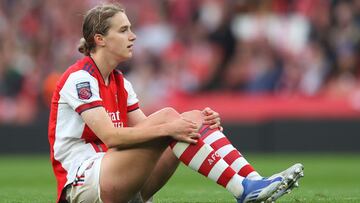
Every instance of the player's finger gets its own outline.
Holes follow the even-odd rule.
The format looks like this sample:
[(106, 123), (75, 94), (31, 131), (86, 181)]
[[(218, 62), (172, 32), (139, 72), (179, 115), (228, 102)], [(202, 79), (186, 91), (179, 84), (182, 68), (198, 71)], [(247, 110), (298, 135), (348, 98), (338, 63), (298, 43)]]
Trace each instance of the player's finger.
[(206, 112), (211, 111), (211, 108), (209, 107), (205, 107), (203, 110), (203, 112)]
[(221, 125), (220, 127), (220, 123), (216, 123), (212, 125), (211, 124), (210, 129), (214, 129), (219, 128), (220, 130)]
[(198, 140), (199, 139), (190, 138), (188, 138), (184, 140), (186, 142), (190, 144), (197, 144)]
[(212, 114), (219, 115), (217, 112), (209, 108), (205, 111), (209, 114)]
[(213, 125), (214, 124), (219, 124), (220, 125), (221, 123), (221, 119), (219, 118), (214, 118), (216, 119), (208, 120), (204, 121), (203, 124)]
[(215, 117), (217, 118), (214, 118), (202, 121), (205, 123), (220, 123), (221, 121), (220, 117)]
[(191, 138), (196, 139), (200, 138), (200, 134), (196, 132), (197, 133), (191, 133), (190, 136)]
[(216, 112), (213, 113), (208, 115), (207, 114), (204, 118), (204, 120), (215, 119), (216, 118), (220, 118), (219, 114)]
[(208, 107), (207, 107), (203, 109), (202, 113), (205, 115), (211, 114), (211, 113), (213, 110)]
[(211, 120), (216, 118), (219, 117), (213, 114), (205, 116), (204, 115), (204, 120)]

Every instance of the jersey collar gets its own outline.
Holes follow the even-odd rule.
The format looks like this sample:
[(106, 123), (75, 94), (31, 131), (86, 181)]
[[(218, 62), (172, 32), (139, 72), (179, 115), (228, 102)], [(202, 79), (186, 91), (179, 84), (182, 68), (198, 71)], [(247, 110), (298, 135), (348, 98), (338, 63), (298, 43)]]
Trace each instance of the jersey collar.
[[(86, 62), (88, 62), (94, 66), (95, 68), (94, 74), (96, 74), (99, 79), (98, 80), (102, 85), (107, 86), (109, 85), (106, 85), (104, 79), (105, 78), (103, 78), (99, 69), (97, 65), (93, 59), (92, 57), (88, 56), (86, 56), (85, 59)], [(110, 86), (110, 84), (113, 79), (114, 71), (112, 71), (109, 76), (109, 84)]]

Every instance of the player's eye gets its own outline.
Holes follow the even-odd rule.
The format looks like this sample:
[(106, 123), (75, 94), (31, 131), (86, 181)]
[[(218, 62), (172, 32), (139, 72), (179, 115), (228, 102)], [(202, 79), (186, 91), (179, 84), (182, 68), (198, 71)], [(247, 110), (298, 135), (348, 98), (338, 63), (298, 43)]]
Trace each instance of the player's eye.
[(123, 33), (127, 31), (128, 29), (128, 27), (123, 27), (121, 28), (120, 28), (119, 32)]

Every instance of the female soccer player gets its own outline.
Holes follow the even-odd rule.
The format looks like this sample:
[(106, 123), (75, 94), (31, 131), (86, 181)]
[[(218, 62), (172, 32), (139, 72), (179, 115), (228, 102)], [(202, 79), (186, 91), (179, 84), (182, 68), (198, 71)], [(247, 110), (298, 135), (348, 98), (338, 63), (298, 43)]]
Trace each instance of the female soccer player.
[(179, 160), (196, 171), (218, 183), (234, 195), (237, 202), (262, 201), (273, 201), (290, 190), (297, 184), (297, 179), (302, 176), (302, 164), (297, 164), (284, 171), (269, 178), (262, 178), (231, 144), (221, 131), (219, 114), (208, 107), (201, 111), (196, 110), (180, 114), (171, 108), (165, 108), (146, 117), (139, 107), (137, 97), (131, 85), (116, 68), (118, 64), (132, 57), (132, 48), (137, 37), (131, 30), (131, 25), (122, 7), (116, 4), (104, 4), (89, 10), (84, 19), (82, 44), (78, 50), (86, 55), (67, 69), (59, 81), (52, 99), (49, 128), (50, 153), (54, 172), (57, 180), (58, 196), (57, 202), (111, 202), (148, 201), (167, 181), (177, 168)]

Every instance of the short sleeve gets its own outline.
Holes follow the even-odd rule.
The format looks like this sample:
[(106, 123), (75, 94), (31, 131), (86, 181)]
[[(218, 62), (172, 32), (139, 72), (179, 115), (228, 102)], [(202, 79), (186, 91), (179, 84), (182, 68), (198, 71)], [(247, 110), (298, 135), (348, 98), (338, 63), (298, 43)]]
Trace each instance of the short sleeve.
[(102, 106), (102, 100), (99, 93), (99, 86), (97, 80), (87, 72), (83, 70), (80, 70), (71, 74), (70, 74), (63, 87), (60, 92), (60, 98), (61, 98), (59, 102), (64, 102), (70, 105), (76, 112), (80, 114), (84, 111), (91, 108)]
[(126, 90), (128, 94), (127, 105), (127, 110), (128, 112), (133, 111), (139, 108), (139, 101), (135, 92), (133, 88), (131, 83), (127, 80), (124, 77), (124, 84), (125, 90)]

